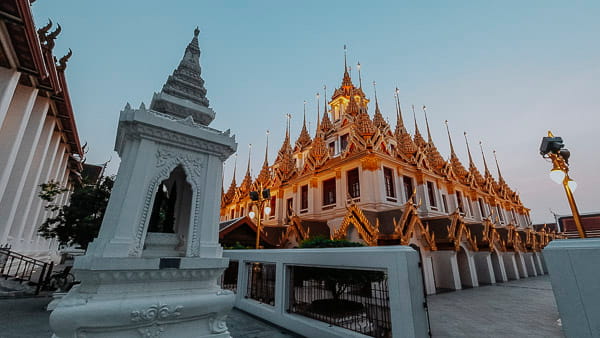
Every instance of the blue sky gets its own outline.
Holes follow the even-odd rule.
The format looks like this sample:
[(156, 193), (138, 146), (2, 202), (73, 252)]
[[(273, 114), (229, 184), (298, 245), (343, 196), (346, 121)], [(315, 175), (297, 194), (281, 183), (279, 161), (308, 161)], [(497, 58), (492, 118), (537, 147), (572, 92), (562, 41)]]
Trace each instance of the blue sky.
[[(42, 26), (50, 18), (64, 27), (54, 50), (59, 57), (71, 48), (74, 54), (69, 63), (67, 76), (81, 140), (89, 144), (88, 163), (100, 163), (112, 158), (108, 172), (116, 173), (119, 161), (113, 149), (119, 112), (127, 102), (137, 107), (142, 101), (147, 104), (179, 62), (196, 26), (200, 27), (201, 64), (210, 102), (217, 115), (212, 127), (233, 130), (239, 144), (238, 181), (243, 175), (248, 154), (248, 143), (254, 143), (252, 166), (254, 175), (259, 171), (264, 152), (266, 128), (271, 130), (269, 157), (272, 162), (283, 139), (286, 113), (292, 113), (292, 138), (300, 132), (303, 103), (307, 99), (307, 119), (316, 120), (315, 93), (327, 85), (329, 95), (340, 84), (343, 70), (343, 45), (348, 44), (348, 65), (362, 64), (363, 88), (369, 97), (373, 96), (372, 81), (376, 81), (380, 105), (385, 116), (395, 123), (393, 89), (399, 86), (405, 121), (411, 121), (410, 105), (427, 105), (433, 139), (443, 155), (450, 154), (443, 120), (448, 120), (455, 148), (463, 163), (468, 164), (462, 133), (467, 131), (476, 164), (483, 169), (477, 141), (482, 140), (488, 163), (493, 164), (492, 150), (496, 149), (504, 179), (520, 193), (525, 205), (531, 208), (534, 223), (552, 220), (551, 212), (568, 213), (569, 209), (561, 187), (548, 179), (549, 166), (538, 154), (540, 139), (549, 129), (563, 137), (572, 154), (572, 177), (580, 184), (575, 194), (581, 212), (600, 210), (598, 202), (600, 158), (596, 136), (599, 124), (600, 48), (598, 44), (600, 5), (597, 1), (436, 1), (411, 3), (404, 1), (311, 1), (293, 2), (271, 1), (76, 1), (36, 1), (32, 6), (37, 26)], [(226, 163), (225, 185), (229, 186), (233, 165), (233, 158)], [(417, 119), (421, 130), (425, 130), (423, 113), (418, 109)], [(357, 84), (358, 78), (355, 66), (351, 76)]]

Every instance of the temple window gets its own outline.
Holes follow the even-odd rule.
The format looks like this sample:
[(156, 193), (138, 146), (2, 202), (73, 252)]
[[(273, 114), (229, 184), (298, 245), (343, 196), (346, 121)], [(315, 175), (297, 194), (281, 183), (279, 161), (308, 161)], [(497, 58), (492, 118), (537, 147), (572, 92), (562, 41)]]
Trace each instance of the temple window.
[(336, 178), (332, 178), (327, 180), (323, 181), (323, 206), (334, 206), (336, 203)]
[(403, 181), (404, 190), (406, 201), (409, 201), (411, 198), (413, 194), (414, 190), (413, 180), (411, 177), (407, 176), (403, 176), (402, 183)]
[(468, 207), (469, 216), (471, 217), (475, 217), (473, 208), (472, 203), (468, 197), (467, 198), (466, 196), (465, 201)]
[(385, 167), (383, 168), (385, 189), (387, 200), (390, 201), (396, 202), (396, 194), (394, 180), (393, 170), (389, 168)]
[(360, 184), (358, 167), (347, 172), (347, 182), (348, 194), (349, 194), (351, 198), (356, 198), (360, 197)]
[(465, 210), (464, 206), (463, 197), (462, 193), (460, 191), (456, 191), (457, 207), (459, 211), (460, 214), (463, 215), (465, 214)]
[(286, 217), (290, 217), (293, 213), (293, 198), (288, 198), (286, 201)]
[(435, 186), (433, 182), (429, 181), (427, 181), (427, 187), (428, 197), (431, 209), (436, 210), (438, 209), (437, 204), (437, 202), (435, 196), (436, 192), (435, 191)]
[(330, 156), (332, 156), (332, 157), (336, 155), (335, 148), (335, 141), (333, 141), (328, 144), (328, 148)]
[(276, 205), (276, 196), (271, 196), (270, 204), (270, 208), (269, 219), (273, 219), (275, 217)]
[(482, 198), (478, 198), (478, 202), (481, 218), (482, 220), (487, 216), (485, 210), (484, 202)]
[(349, 134), (345, 134), (340, 137), (340, 152), (344, 152), (346, 149), (348, 145), (348, 142)]
[(308, 209), (308, 185), (302, 185), (300, 189), (301, 200), (300, 211), (302, 213), (307, 211)]
[(505, 220), (504, 215), (502, 209), (500, 205), (496, 205), (496, 207), (500, 223), (503, 224), (505, 223)]
[(239, 217), (243, 217), (245, 215), (244, 212), (244, 207), (241, 207)]
[(233, 207), (230, 212), (230, 219), (233, 219), (235, 216), (235, 210)]
[(519, 222), (518, 222), (514, 209), (511, 209), (512, 221), (514, 223), (516, 224), (514, 225), (518, 225)]
[(443, 211), (447, 213), (449, 212), (447, 198), (448, 197), (444, 194), (442, 194), (442, 201), (444, 210)]

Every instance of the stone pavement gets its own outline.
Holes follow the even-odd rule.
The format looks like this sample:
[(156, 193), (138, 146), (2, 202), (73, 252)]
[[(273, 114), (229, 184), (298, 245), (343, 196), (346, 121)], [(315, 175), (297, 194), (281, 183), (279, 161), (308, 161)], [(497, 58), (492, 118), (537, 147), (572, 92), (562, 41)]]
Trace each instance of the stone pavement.
[(428, 297), (430, 323), (433, 337), (508, 337), (514, 338), (529, 337), (565, 337), (557, 321), (559, 317), (549, 278), (546, 274), (545, 276), (533, 277), (513, 281), (453, 292), (444, 293)]
[[(558, 313), (548, 276), (541, 276), (487, 286), (440, 294), (428, 297), (432, 334), (434, 338), (443, 337), (508, 337), (512, 338), (531, 337), (564, 337), (560, 327), (557, 323)], [(49, 312), (44, 309), (51, 299), (47, 297), (34, 297), (36, 298), (0, 299), (0, 338), (9, 338), (50, 337), (51, 333), (48, 323)], [(300, 337), (283, 329), (272, 325), (238, 310), (234, 310), (229, 317), (227, 323), (233, 338), (272, 338)]]

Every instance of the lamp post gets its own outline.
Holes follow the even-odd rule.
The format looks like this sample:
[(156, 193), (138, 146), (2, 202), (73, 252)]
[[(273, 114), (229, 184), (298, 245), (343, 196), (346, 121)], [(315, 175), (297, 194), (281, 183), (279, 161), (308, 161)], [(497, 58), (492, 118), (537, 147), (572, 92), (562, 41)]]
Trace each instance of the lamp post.
[(550, 178), (555, 182), (563, 185), (573, 216), (574, 221), (580, 238), (587, 238), (586, 234), (581, 222), (580, 216), (573, 196), (573, 192), (577, 186), (576, 182), (570, 178), (568, 173), (569, 169), (569, 163), (570, 151), (564, 148), (562, 137), (555, 137), (550, 130), (548, 132), (548, 137), (543, 137), (540, 149), (540, 153), (543, 158), (547, 158), (551, 160), (553, 166), (550, 172)]
[(251, 205), (257, 209), (257, 213), (250, 211), (249, 215), (252, 220), (256, 217), (257, 223), (257, 230), (255, 248), (259, 250), (259, 245), (261, 228), (261, 224), (263, 212), (266, 214), (270, 214), (271, 210), (270, 206), (266, 204), (270, 202), (271, 197), (270, 193), (270, 189), (263, 189), (261, 184), (259, 191), (251, 191), (249, 194), (251, 201), (252, 199)]

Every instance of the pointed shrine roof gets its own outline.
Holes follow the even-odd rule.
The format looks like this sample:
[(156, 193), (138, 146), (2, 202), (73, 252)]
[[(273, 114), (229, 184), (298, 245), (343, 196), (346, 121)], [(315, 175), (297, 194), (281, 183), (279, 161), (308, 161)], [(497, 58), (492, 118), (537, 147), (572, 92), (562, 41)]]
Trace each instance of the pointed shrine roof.
[(206, 96), (206, 90), (204, 86), (204, 81), (201, 77), (201, 69), (199, 61), (200, 51), (198, 40), (199, 29), (195, 28), (192, 40), (188, 45), (178, 66), (168, 78), (160, 93), (154, 93), (150, 109), (182, 118), (190, 116), (198, 123), (207, 125), (214, 119), (215, 115), (214, 111), (209, 106), (209, 102)]

